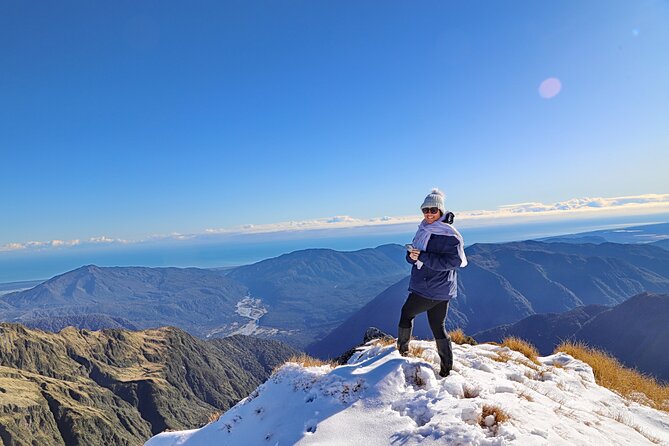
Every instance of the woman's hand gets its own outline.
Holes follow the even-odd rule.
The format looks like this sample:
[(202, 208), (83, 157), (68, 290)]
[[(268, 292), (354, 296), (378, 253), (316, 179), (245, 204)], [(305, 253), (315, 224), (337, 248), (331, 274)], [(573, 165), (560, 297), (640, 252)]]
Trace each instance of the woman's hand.
[(414, 250), (409, 251), (409, 256), (413, 261), (417, 261), (420, 253), (421, 251), (417, 249), (412, 249)]

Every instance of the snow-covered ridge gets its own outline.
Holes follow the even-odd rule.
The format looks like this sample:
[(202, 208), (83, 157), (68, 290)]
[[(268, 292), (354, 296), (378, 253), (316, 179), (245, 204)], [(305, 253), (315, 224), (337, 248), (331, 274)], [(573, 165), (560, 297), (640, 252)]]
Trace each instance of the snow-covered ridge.
[[(412, 350), (420, 352), (420, 357), (401, 357), (393, 345), (385, 346), (372, 341), (351, 358), (346, 365), (333, 368), (329, 366), (306, 367), (293, 363), (286, 364), (252, 394), (221, 416), (219, 420), (200, 429), (159, 434), (147, 442), (146, 446), (285, 445), (495, 445), (669, 445), (669, 414), (625, 399), (595, 383), (592, 369), (586, 364), (562, 353), (538, 359), (538, 366), (519, 353), (504, 347), (486, 344), (476, 346), (454, 345), (455, 368), (447, 378), (436, 378), (438, 358), (433, 341), (411, 341)], [(491, 413), (495, 410), (508, 415), (508, 420), (500, 423)]]

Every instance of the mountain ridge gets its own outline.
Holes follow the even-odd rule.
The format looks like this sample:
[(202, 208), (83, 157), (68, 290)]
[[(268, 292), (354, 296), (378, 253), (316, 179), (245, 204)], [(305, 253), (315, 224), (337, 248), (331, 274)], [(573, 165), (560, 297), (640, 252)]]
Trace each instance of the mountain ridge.
[[(475, 244), (465, 249), (470, 264), (458, 272), (458, 297), (450, 302), (447, 323), (448, 329), (461, 328), (471, 334), (500, 325), (511, 324), (534, 314), (552, 312), (561, 313), (585, 305), (615, 305), (634, 295), (648, 291), (659, 293), (669, 292), (669, 251), (650, 245), (625, 245), (609, 243), (598, 245), (588, 244), (582, 245), (529, 241), (500, 244)], [(408, 278), (404, 278), (377, 296), (323, 339), (308, 346), (306, 351), (319, 357), (337, 357), (341, 352), (342, 344), (353, 345), (369, 325), (375, 326), (386, 332), (395, 333), (401, 308), (408, 293)], [(422, 314), (415, 321), (414, 336), (430, 339), (431, 333)]]
[(102, 328), (106, 324), (114, 327), (125, 326), (144, 329), (166, 325), (178, 326), (199, 337), (214, 337), (242, 333), (282, 340), (299, 347), (323, 335), (381, 291), (407, 273), (408, 266), (403, 259), (405, 249), (397, 245), (382, 245), (376, 248), (345, 252), (323, 249), (303, 250), (229, 270), (215, 270), (192, 268), (104, 267), (87, 265), (54, 277), (29, 290), (6, 294), (0, 298), (0, 318), (37, 327), (59, 329), (67, 322), (82, 328)]
[(613, 307), (593, 306), (579, 307), (567, 313), (534, 315), (512, 324), (497, 327), (474, 334), (473, 337), (480, 342), (500, 342), (507, 336), (519, 337), (535, 345), (541, 354), (549, 354), (563, 341), (582, 342), (590, 346), (606, 352), (628, 367), (637, 369), (646, 374), (652, 375), (660, 380), (669, 382), (669, 360), (665, 359), (664, 351), (669, 343), (669, 330), (665, 321), (669, 318), (669, 294), (640, 293)]
[[(36, 437), (44, 445), (78, 445), (101, 444), (140, 445), (151, 435), (167, 429), (193, 428), (204, 424), (212, 412), (230, 407), (245, 396), (270, 375), (272, 369), (297, 352), (275, 341), (230, 338), (221, 343), (211, 343), (194, 337), (174, 327), (137, 331), (111, 329), (93, 332), (69, 327), (56, 334), (28, 329), (18, 324), (0, 323), (0, 385), (2, 396), (0, 400), (0, 436), (6, 444), (29, 445)], [(24, 413), (30, 413), (34, 422), (25, 424)]]

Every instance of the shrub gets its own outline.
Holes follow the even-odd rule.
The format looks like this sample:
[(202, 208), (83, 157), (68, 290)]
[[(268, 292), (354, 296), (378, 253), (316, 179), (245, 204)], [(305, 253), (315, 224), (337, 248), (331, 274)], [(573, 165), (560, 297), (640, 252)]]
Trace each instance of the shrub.
[(503, 340), (501, 345), (505, 346), (522, 354), (535, 364), (539, 364), (538, 358), (539, 354), (537, 350), (533, 345), (526, 341), (522, 339), (515, 337), (508, 337)]
[(600, 385), (604, 386), (628, 399), (662, 410), (669, 412), (669, 386), (660, 383), (652, 377), (643, 374), (635, 370), (625, 367), (617, 360), (604, 352), (588, 346), (582, 343), (567, 341), (556, 347), (555, 352), (563, 352), (588, 364), (592, 368), (596, 382)]

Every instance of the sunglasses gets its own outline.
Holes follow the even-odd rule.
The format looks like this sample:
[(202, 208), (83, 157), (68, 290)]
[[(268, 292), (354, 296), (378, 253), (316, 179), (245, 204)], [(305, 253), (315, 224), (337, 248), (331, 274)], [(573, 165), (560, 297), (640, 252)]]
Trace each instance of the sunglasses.
[(427, 208), (423, 208), (422, 211), (425, 214), (436, 214), (439, 212), (439, 208), (435, 207), (431, 207)]

